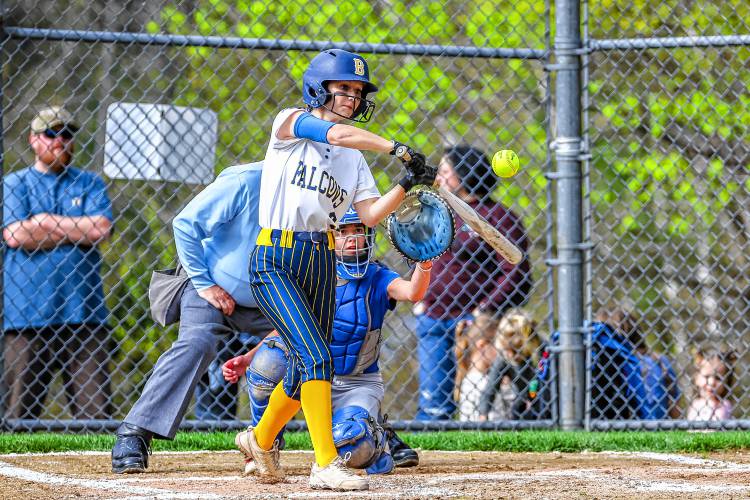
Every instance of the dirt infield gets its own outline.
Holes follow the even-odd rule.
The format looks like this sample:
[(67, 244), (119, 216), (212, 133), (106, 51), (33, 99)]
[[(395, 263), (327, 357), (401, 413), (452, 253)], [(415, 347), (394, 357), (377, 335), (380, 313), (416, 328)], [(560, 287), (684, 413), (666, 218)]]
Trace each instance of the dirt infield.
[(238, 452), (214, 452), (166, 453), (153, 454), (147, 474), (118, 476), (110, 473), (110, 462), (108, 453), (63, 453), (20, 455), (0, 455), (0, 499), (53, 499), (81, 498), (134, 499), (213, 499), (308, 498), (545, 498), (697, 498), (750, 498), (750, 454), (713, 454), (705, 456), (647, 453), (620, 453), (614, 452), (569, 454), (561, 453), (421, 452), (421, 465), (414, 469), (399, 469), (392, 475), (371, 477), (371, 490), (354, 494), (314, 491), (307, 484), (312, 454), (308, 452), (282, 452), (282, 462), (288, 475), (287, 482), (279, 485), (262, 485), (240, 475), (242, 461)]

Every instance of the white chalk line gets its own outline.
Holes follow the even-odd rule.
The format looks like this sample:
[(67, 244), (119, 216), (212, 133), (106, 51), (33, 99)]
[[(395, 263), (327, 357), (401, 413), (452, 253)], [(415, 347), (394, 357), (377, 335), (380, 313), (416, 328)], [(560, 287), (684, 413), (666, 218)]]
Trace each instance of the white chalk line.
[[(125, 500), (152, 499), (165, 500), (196, 499), (217, 500), (225, 497), (217, 494), (193, 491), (189, 492), (181, 492), (160, 488), (133, 485), (133, 483), (166, 482), (170, 481), (169, 477), (155, 478), (125, 478), (113, 480), (105, 479), (94, 480), (43, 473), (16, 466), (0, 461), (0, 475), (7, 477), (48, 485), (54, 485), (114, 492), (127, 495), (112, 500)], [(285, 493), (277, 495), (261, 494), (253, 495), (252, 498), (284, 497), (299, 498), (365, 498), (394, 497), (394, 490), (384, 491), (337, 492), (319, 491), (292, 493)], [(175, 477), (178, 482), (219, 481), (239, 481), (247, 479), (240, 476), (223, 476), (217, 477), (203, 476)], [(426, 490), (422, 488), (417, 488), (413, 491), (407, 491), (403, 488), (399, 488), (398, 494), (414, 493), (420, 496), (454, 496), (453, 492), (442, 488), (434, 488)], [(307, 476), (293, 476), (288, 478), (290, 483), (304, 483), (308, 480)], [(77, 455), (91, 454), (83, 453), (73, 453)], [(27, 456), (15, 454), (13, 456)]]
[[(669, 481), (645, 479), (627, 479), (623, 480), (610, 474), (597, 469), (560, 469), (554, 471), (498, 472), (463, 474), (440, 475), (427, 481), (427, 485), (436, 485), (447, 482), (470, 481), (519, 481), (523, 482), (538, 481), (567, 477), (589, 481), (596, 479), (600, 481), (613, 481), (621, 483), (629, 489), (652, 492), (703, 493), (734, 493), (750, 491), (750, 486), (723, 484), (719, 485), (709, 484), (698, 484), (686, 481)], [(739, 470), (744, 472), (745, 468), (741, 464), (701, 459), (693, 457), (684, 457), (679, 455), (661, 456), (657, 454), (646, 453), (642, 458), (655, 458), (651, 455), (657, 456), (659, 460), (678, 462), (682, 465), (705, 465), (718, 462), (733, 471)], [(695, 468), (683, 467), (676, 470), (691, 472), (695, 472)], [(743, 467), (742, 469), (736, 469), (731, 466)], [(620, 453), (610, 453), (616, 456)], [(718, 471), (710, 469), (712, 473)], [(677, 459), (689, 459), (683, 461)]]
[(124, 483), (155, 483), (168, 481), (191, 482), (209, 481), (224, 482), (246, 480), (247, 478), (243, 476), (193, 476), (189, 477), (177, 476), (164, 476), (157, 478), (153, 478), (145, 477), (141, 474), (142, 477), (134, 477), (119, 479), (117, 480)]
[[(41, 452), (15, 453), (1, 454), (0, 458), (28, 457), (39, 456), (111, 456), (111, 451), (64, 451), (62, 452)], [(219, 454), (240, 454), (239, 450), (195, 450), (191, 451), (153, 451), (152, 455), (162, 456), (177, 455)], [(289, 454), (314, 454), (309, 450), (286, 450), (281, 452), (282, 455)]]
[(702, 466), (708, 469), (721, 469), (730, 470), (734, 472), (750, 472), (750, 464), (742, 464), (713, 459), (705, 459), (697, 457), (666, 453), (644, 452), (604, 452), (612, 456), (620, 456), (654, 460), (677, 464), (677, 465)]
[(204, 499), (209, 499), (226, 498), (224, 497), (219, 497), (215, 495), (207, 496), (203, 494), (191, 492), (189, 493), (166, 493), (155, 495), (142, 496), (140, 495), (131, 495), (124, 497), (119, 497), (108, 499), (106, 500), (181, 500)]
[(439, 498), (458, 496), (456, 492), (442, 488), (427, 488), (423, 487), (413, 488), (405, 488), (401, 487), (396, 490), (386, 491), (371, 491), (367, 490), (363, 491), (343, 492), (326, 491), (316, 490), (316, 491), (285, 494), (285, 498), (384, 498), (396, 498), (406, 496), (412, 498), (416, 497)]
[[(83, 488), (149, 496), (159, 498), (163, 495), (167, 495), (171, 498), (177, 498), (173, 495), (180, 495), (180, 492), (157, 488), (133, 486), (117, 480), (94, 480), (77, 477), (68, 477), (57, 475), (37, 472), (0, 461), (0, 475), (12, 478), (49, 485), (54, 485), (78, 488)], [(212, 494), (194, 493), (190, 496), (194, 498), (217, 499), (222, 497)]]

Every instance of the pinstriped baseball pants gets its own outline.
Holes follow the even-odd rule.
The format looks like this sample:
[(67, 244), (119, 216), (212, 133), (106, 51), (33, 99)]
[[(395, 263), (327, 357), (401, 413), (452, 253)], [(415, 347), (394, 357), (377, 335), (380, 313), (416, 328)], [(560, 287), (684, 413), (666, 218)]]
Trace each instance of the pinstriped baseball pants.
[(299, 241), (285, 236), (264, 241), (259, 241), (250, 258), (251, 291), (259, 307), (276, 329), (290, 350), (289, 362), (283, 381), (284, 392), (290, 397), (298, 400), (302, 383), (312, 380), (333, 380), (333, 366), (329, 347), (335, 304), (336, 269), (334, 249), (326, 242)]

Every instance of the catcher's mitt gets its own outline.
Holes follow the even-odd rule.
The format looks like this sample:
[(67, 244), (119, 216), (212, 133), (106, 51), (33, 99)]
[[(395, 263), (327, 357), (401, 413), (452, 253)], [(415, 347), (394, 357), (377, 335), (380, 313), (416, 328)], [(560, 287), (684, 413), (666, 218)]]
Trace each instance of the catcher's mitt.
[(386, 221), (387, 235), (395, 249), (405, 257), (413, 261), (422, 262), (433, 260), (441, 256), (452, 244), (455, 234), (455, 226), (453, 214), (448, 205), (437, 193), (428, 189), (420, 189), (409, 193), (395, 212), (388, 216)]

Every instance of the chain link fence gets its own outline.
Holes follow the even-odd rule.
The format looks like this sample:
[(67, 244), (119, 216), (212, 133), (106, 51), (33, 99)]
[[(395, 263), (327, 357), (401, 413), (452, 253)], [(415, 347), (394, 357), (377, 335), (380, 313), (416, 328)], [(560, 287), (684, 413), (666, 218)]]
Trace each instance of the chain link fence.
[[(588, 50), (584, 68), (584, 128), (591, 159), (586, 162), (589, 241), (595, 245), (590, 253), (588, 315), (594, 321), (608, 319), (624, 333), (621, 346), (603, 347), (603, 334), (593, 322), (589, 363), (592, 378), (587, 400), (587, 424), (594, 428), (746, 427), (750, 402), (746, 396), (750, 298), (748, 254), (750, 247), (750, 177), (749, 106), (750, 10), (744, 2), (656, 2), (641, 9), (622, 2), (604, 4), (589, 2), (583, 15)], [(631, 364), (647, 372), (642, 387), (628, 379), (623, 368)], [(614, 389), (617, 383), (633, 389), (630, 395)]]
[[(135, 403), (157, 359), (176, 339), (177, 329), (155, 326), (148, 312), (148, 286), (152, 270), (174, 267), (176, 257), (170, 221), (211, 179), (169, 166), (156, 144), (139, 171), (137, 160), (110, 139), (112, 109), (135, 109), (139, 114), (126, 136), (158, 128), (163, 116), (140, 112), (146, 109), (193, 110), (216, 118), (214, 154), (182, 154), (216, 175), (226, 167), (263, 159), (273, 118), (280, 108), (301, 105), (301, 73), (320, 49), (339, 46), (363, 54), (380, 89), (370, 131), (411, 143), (437, 164), (446, 146), (469, 143), (489, 154), (498, 149), (516, 149), (523, 161), (520, 175), (500, 182), (490, 198), (517, 214), (526, 234), (531, 275), (518, 286), (528, 297), (520, 310), (499, 311), (494, 307), (464, 322), (491, 290), (471, 290), (461, 313), (430, 318), (447, 323), (444, 342), (431, 350), (430, 365), (418, 362), (420, 310), (402, 302), (386, 319), (380, 365), (386, 385), (384, 411), (397, 423), (415, 428), (425, 378), (439, 377), (443, 400), (456, 403), (455, 415), (441, 427), (480, 428), (546, 427), (559, 424), (557, 386), (559, 343), (553, 298), (561, 293), (584, 293), (587, 351), (585, 424), (592, 429), (625, 426), (732, 426), (748, 417), (743, 367), (748, 335), (748, 143), (748, 36), (749, 13), (741, 2), (700, 10), (694, 2), (673, 2), (636, 12), (624, 1), (584, 8), (581, 48), (583, 95), (583, 239), (585, 282), (584, 290), (556, 290), (553, 228), (557, 218), (549, 144), (553, 138), (552, 74), (551, 10), (548, 2), (407, 2), (189, 1), (50, 3), (29, 0), (4, 6), (2, 89), (5, 253), (3, 290), (5, 299), (3, 421), (6, 428), (71, 430), (113, 428)], [(61, 284), (101, 279), (106, 329), (66, 330), (36, 323), (21, 334), (7, 325), (10, 300), (27, 320), (51, 305), (30, 285), (34, 278), (8, 269), (9, 259), (27, 263), (58, 250), (10, 247), (8, 199), (21, 197), (7, 182), (35, 163), (29, 128), (36, 113), (52, 104), (65, 106), (79, 123), (72, 165), (101, 178), (111, 205), (113, 228), (107, 240), (74, 247), (102, 265), (71, 269)], [(218, 359), (203, 379), (183, 425), (188, 428), (236, 428), (249, 418), (246, 390), (224, 383), (217, 371), (222, 361), (245, 351), (257, 339), (237, 334), (223, 339)], [(401, 175), (399, 163), (381, 155), (366, 154), (382, 193)], [(75, 204), (77, 196), (34, 180), (30, 189), (40, 197)], [(379, 236), (376, 257), (405, 276), (409, 268)], [(693, 48), (659, 39), (651, 49), (633, 36), (691, 37)], [(171, 138), (173, 155), (182, 140), (195, 146), (211, 132), (194, 137), (186, 128)], [(484, 258), (452, 251), (435, 269)], [(705, 422), (719, 415), (700, 407), (701, 398), (715, 404), (732, 411), (717, 423)], [(75, 212), (36, 209), (29, 209), (27, 219), (44, 212), (67, 216)], [(169, 175), (192, 175), (190, 182), (176, 182)], [(699, 41), (699, 35), (722, 35), (722, 40)], [(119, 152), (131, 161), (110, 165)], [(481, 269), (497, 269), (499, 262), (486, 261)], [(23, 374), (35, 384), (17, 384)], [(24, 359), (36, 361), (29, 374)], [(728, 352), (710, 352), (724, 343)]]
[[(376, 114), (368, 129), (409, 142), (437, 164), (445, 147), (466, 142), (489, 154), (502, 146), (524, 152), (524, 172), (511, 182), (500, 182), (492, 197), (516, 213), (527, 234), (533, 273), (517, 284), (528, 294), (529, 309), (544, 332), (550, 326), (550, 269), (543, 263), (550, 246), (549, 193), (545, 176), (549, 120), (549, 84), (542, 64), (548, 53), (547, 6), (543, 3), (525, 17), (519, 16), (499, 31), (498, 3), (467, 6), (462, 3), (287, 2), (102, 2), (81, 7), (77, 4), (22, 2), (6, 7), (3, 86), (5, 198), (14, 196), (7, 183), (35, 162), (29, 142), (29, 126), (36, 113), (51, 105), (63, 105), (80, 124), (71, 165), (103, 178), (113, 211), (112, 237), (82, 250), (88, 255), (101, 255), (101, 270), (90, 269), (89, 280), (101, 275), (108, 333), (89, 334), (99, 343), (81, 348), (67, 345), (80, 334), (49, 330), (36, 324), (22, 333), (44, 347), (59, 339), (53, 353), (27, 350), (44, 374), (23, 373), (24, 364), (13, 344), (20, 328), (5, 331), (5, 425), (10, 428), (78, 429), (115, 426), (136, 401), (157, 359), (176, 338), (177, 328), (158, 328), (149, 316), (147, 290), (152, 270), (173, 267), (176, 259), (170, 221), (205, 184), (198, 174), (192, 182), (172, 182), (164, 173), (168, 163), (157, 145), (164, 109), (213, 114), (217, 121), (213, 172), (264, 158), (272, 119), (281, 108), (301, 105), (301, 76), (311, 57), (324, 47), (339, 46), (364, 54), (378, 87)], [(386, 319), (380, 365), (387, 385), (384, 409), (393, 421), (412, 420), (417, 412), (420, 368), (417, 355), (416, 320), (410, 304), (401, 304)], [(224, 381), (218, 372), (221, 362), (246, 351), (254, 342), (248, 335), (225, 338), (218, 358), (202, 381), (184, 422), (187, 427), (236, 427), (249, 418), (247, 394)], [(5, 244), (5, 297), (19, 303), (19, 315), (33, 317), (42, 306), (39, 293), (18, 294), (29, 286), (29, 277), (10, 271), (11, 260), (30, 261), (50, 250), (12, 248)], [(389, 189), (403, 168), (389, 157), (366, 154), (382, 193)], [(404, 275), (409, 269), (380, 236), (376, 257)], [(437, 363), (454, 367), (439, 375), (452, 385), (444, 399), (454, 398), (455, 352), (432, 353)], [(117, 133), (154, 150), (144, 159), (116, 139)], [(100, 388), (82, 409), (77, 399), (90, 387), (76, 380), (76, 373)], [(188, 142), (193, 147), (204, 139), (186, 129), (171, 143)], [(461, 313), (471, 313), (483, 297), (470, 297)], [(41, 383), (24, 387), (15, 382), (22, 374)], [(93, 363), (82, 368), (68, 362), (82, 356)], [(43, 190), (38, 195), (53, 198), (58, 194)], [(82, 279), (74, 273), (62, 282)], [(118, 109), (125, 119), (112, 119)], [(477, 388), (465, 384), (465, 393)]]

